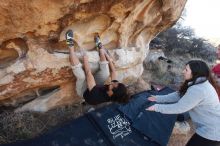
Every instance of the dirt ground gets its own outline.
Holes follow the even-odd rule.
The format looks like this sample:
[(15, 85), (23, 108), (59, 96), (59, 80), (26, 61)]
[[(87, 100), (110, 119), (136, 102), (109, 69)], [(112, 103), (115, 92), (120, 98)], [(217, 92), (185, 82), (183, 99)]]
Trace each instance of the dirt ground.
[(186, 134), (177, 134), (173, 132), (171, 136), (169, 141), (168, 146), (185, 146), (185, 145), (194, 133), (194, 129), (193, 128), (192, 123), (189, 119), (189, 121), (186, 121), (189, 123), (190, 127), (190, 131)]

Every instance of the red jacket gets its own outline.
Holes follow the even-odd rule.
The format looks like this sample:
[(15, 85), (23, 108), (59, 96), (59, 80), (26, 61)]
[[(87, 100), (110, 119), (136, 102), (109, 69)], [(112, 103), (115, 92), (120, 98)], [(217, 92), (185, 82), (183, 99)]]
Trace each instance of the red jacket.
[(219, 78), (220, 76), (220, 64), (215, 65), (212, 69), (212, 72), (218, 76)]

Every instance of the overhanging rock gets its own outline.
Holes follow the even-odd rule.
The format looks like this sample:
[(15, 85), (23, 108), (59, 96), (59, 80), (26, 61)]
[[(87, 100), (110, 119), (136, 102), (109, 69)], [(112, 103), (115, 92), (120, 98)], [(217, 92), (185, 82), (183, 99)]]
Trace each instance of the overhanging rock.
[[(18, 106), (24, 104), (30, 104), (25, 106), (25, 110), (46, 111), (54, 107), (75, 102), (80, 102), (80, 98), (76, 96), (75, 87), (75, 79), (70, 69), (69, 57), (66, 53), (68, 50), (65, 44), (64, 37), (66, 30), (70, 28), (74, 30), (74, 40), (77, 45), (77, 51), (81, 48), (88, 50), (89, 59), (93, 71), (97, 71), (97, 66), (99, 59), (93, 39), (95, 33), (99, 33), (104, 46), (108, 49), (116, 62), (116, 66), (120, 81), (130, 84), (138, 79), (144, 70), (142, 64), (148, 52), (148, 44), (158, 33), (170, 27), (178, 20), (187, 0), (65, 0), (61, 1), (53, 0), (36, 0), (32, 1), (20, 0), (2, 0), (0, 4), (0, 10), (1, 14), (0, 19), (0, 106)], [(45, 93), (57, 95), (55, 100), (52, 96), (46, 96)], [(59, 90), (53, 90), (56, 86)], [(33, 106), (34, 102), (38, 105)], [(39, 92), (41, 91), (49, 91), (47, 92)]]

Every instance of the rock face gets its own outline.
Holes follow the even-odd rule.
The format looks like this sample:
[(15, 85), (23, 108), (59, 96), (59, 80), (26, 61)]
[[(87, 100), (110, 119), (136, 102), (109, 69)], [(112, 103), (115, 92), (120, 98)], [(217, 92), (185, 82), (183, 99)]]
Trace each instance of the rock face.
[(0, 65), (0, 106), (8, 106), (21, 107), (17, 111), (27, 110), (46, 111), (60, 105), (76, 102), (80, 102), (81, 97), (77, 97), (75, 89), (75, 80), (70, 67), (68, 51), (63, 37), (67, 29), (74, 29), (74, 40), (77, 45), (77, 51), (81, 48), (88, 50), (89, 59), (93, 72), (97, 71), (99, 58), (93, 40), (94, 34), (99, 33), (104, 46), (108, 49), (115, 61), (119, 80), (127, 84), (131, 84), (139, 78), (144, 70), (142, 64), (148, 52), (148, 44), (158, 33), (166, 29), (174, 24), (180, 16), (187, 0), (61, 0), (1, 0), (0, 5)]

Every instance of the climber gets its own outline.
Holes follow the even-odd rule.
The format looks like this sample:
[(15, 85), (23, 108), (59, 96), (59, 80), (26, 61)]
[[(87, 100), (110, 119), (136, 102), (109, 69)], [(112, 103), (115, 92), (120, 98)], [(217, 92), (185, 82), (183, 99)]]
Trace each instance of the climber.
[[(91, 71), (88, 59), (86, 52), (81, 49), (81, 52), (83, 60), (83, 66), (80, 62), (77, 56), (76, 55), (74, 48), (73, 35), (73, 31), (69, 29), (66, 33), (66, 40), (70, 53), (70, 61), (72, 70), (77, 80), (76, 83), (76, 90), (78, 95), (82, 97), (84, 97), (85, 101), (89, 104), (95, 105), (101, 103), (110, 101), (115, 102), (121, 103), (125, 103), (127, 102), (129, 97), (127, 94), (127, 90), (124, 84), (120, 83), (116, 78), (116, 73), (112, 58), (109, 55), (104, 49), (98, 35), (95, 35), (94, 39), (96, 44), (96, 47), (99, 52), (100, 59), (99, 66), (99, 70), (93, 75)], [(104, 85), (104, 83), (110, 75), (111, 80), (111, 84)], [(109, 74), (109, 70), (110, 68), (110, 72)], [(84, 71), (83, 69), (84, 66)]]

